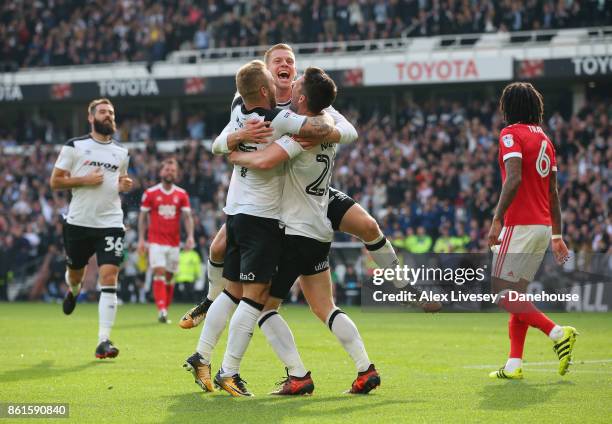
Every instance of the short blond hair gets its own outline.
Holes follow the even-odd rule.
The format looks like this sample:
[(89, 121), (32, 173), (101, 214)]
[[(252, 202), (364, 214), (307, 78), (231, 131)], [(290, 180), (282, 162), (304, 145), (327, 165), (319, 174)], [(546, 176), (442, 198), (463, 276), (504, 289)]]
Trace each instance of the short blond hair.
[(106, 98), (98, 98), (100, 99), (95, 99), (89, 103), (88, 108), (88, 112), (90, 115), (94, 115), (97, 107), (101, 104), (107, 104), (114, 108), (114, 106), (110, 100)]
[(237, 90), (245, 102), (255, 101), (259, 90), (263, 86), (268, 87), (269, 83), (266, 74), (266, 65), (260, 60), (254, 60), (241, 67), (236, 75), (236, 84)]
[(272, 52), (276, 50), (286, 50), (294, 54), (292, 47), (287, 44), (283, 43), (279, 43), (274, 45), (267, 50), (264, 55), (264, 61), (267, 66), (269, 59)]

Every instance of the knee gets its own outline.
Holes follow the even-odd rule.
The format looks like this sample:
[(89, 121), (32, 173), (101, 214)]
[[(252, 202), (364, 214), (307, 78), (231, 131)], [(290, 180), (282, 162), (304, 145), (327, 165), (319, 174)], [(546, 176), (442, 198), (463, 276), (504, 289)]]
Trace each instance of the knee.
[(100, 285), (103, 286), (109, 287), (110, 286), (116, 286), (117, 284), (117, 273), (113, 272), (105, 272), (107, 273), (102, 273), (100, 276)]
[(374, 218), (367, 214), (362, 218), (360, 228), (362, 228), (362, 232), (361, 236), (362, 240), (367, 242), (372, 241), (378, 238), (381, 234), (380, 228), (379, 228), (378, 224)]
[(329, 314), (333, 308), (335, 306), (328, 304), (314, 304), (309, 306), (313, 314), (319, 318), (323, 323), (325, 323)]

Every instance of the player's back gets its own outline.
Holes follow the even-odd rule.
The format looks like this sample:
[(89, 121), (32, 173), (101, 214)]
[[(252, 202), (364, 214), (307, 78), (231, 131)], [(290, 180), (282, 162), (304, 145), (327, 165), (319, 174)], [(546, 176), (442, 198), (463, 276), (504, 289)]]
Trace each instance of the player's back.
[(333, 230), (327, 215), (329, 199), (328, 193), (337, 145), (333, 143), (322, 143), (309, 150), (304, 151), (288, 163), (287, 172), (281, 204), (281, 219), (286, 227), (286, 234), (297, 235), (316, 239), (322, 242), (330, 242), (333, 237)]
[(502, 180), (506, 181), (506, 172), (504, 162), (513, 157), (522, 158), (521, 181), (518, 191), (506, 213), (504, 219), (505, 226), (518, 225), (551, 225), (549, 198), (549, 191), (551, 171), (556, 171), (556, 161), (554, 147), (552, 143), (539, 125), (514, 124), (502, 129), (500, 136), (499, 163), (502, 175)]

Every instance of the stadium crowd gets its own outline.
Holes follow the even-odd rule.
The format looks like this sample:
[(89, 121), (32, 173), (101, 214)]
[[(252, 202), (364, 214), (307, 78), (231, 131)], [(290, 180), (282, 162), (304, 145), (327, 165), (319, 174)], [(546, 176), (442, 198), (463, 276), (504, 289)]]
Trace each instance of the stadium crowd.
[(323, 50), (325, 42), (454, 34), (563, 28), (582, 26), (607, 25), (612, 24), (612, 4), (608, 1), (577, 1), (555, 0), (496, 1), (486, 0), (461, 1), (395, 0), (259, 0), (255, 1), (235, 0), (196, 2), (185, 0), (170, 0), (162, 4), (151, 0), (113, 0), (105, 2), (66, 0), (25, 0), (0, 4), (0, 58), (14, 58), (15, 66), (24, 67), (71, 65), (126, 61), (162, 61), (169, 52), (181, 49), (201, 49), (275, 44), (279, 42), (296, 43), (319, 42)]
[[(396, 122), (374, 110), (342, 109), (348, 119), (358, 123), (359, 139), (354, 145), (341, 147), (337, 156), (332, 185), (350, 195), (371, 212), (396, 247), (413, 253), (434, 252), (486, 252), (486, 236), (501, 184), (497, 161), (497, 136), (503, 124), (493, 99), (482, 101), (476, 100), (466, 104), (441, 100), (418, 104), (408, 99), (400, 109)], [(546, 120), (545, 129), (556, 145), (560, 194), (563, 207), (564, 236), (571, 251), (610, 253), (611, 219), (610, 162), (612, 158), (612, 108), (609, 101), (590, 103), (578, 113), (565, 120), (557, 111)], [(39, 141), (25, 154), (1, 154), (0, 160), (0, 284), (33, 259), (46, 256), (51, 272), (61, 281), (63, 274), (62, 234), (60, 216), (68, 207), (68, 192), (51, 192), (47, 182), (57, 154), (52, 146)], [(175, 152), (181, 168), (182, 180), (180, 184), (190, 195), (195, 215), (195, 237), (200, 255), (205, 260), (209, 243), (224, 219), (222, 211), (229, 182), (230, 167), (223, 157), (215, 157), (198, 141), (192, 139)], [(143, 149), (131, 151), (130, 174), (135, 179), (135, 189), (124, 197), (127, 227), (126, 246), (128, 256), (135, 254), (137, 215), (143, 190), (157, 183), (159, 166), (164, 154), (158, 151), (155, 141), (148, 141)], [(337, 233), (337, 240), (350, 240), (349, 236)], [(133, 257), (131, 262), (132, 269), (138, 265)]]

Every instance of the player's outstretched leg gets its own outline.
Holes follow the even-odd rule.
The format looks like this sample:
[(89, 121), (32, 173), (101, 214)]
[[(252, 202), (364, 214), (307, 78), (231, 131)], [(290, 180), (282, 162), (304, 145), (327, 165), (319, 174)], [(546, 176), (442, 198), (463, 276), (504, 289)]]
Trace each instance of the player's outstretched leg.
[(86, 267), (78, 270), (75, 270), (68, 268), (65, 274), (65, 280), (68, 286), (68, 289), (64, 298), (62, 307), (64, 314), (69, 315), (73, 312), (76, 306), (78, 296), (80, 292), (82, 281), (85, 271)]
[(209, 283), (207, 296), (202, 302), (195, 306), (185, 313), (179, 322), (179, 326), (184, 329), (190, 329), (198, 326), (204, 320), (209, 309), (212, 303), (223, 290), (225, 286), (225, 281), (222, 276), (224, 263), (224, 257), (226, 245), (225, 223), (218, 232), (210, 246), (207, 274)]
[[(344, 213), (338, 226), (338, 230), (352, 235), (362, 240), (369, 254), (378, 267), (382, 269), (394, 268), (399, 265), (399, 260), (395, 251), (389, 240), (385, 237), (376, 221), (368, 212), (352, 199), (348, 198), (352, 201), (351, 205)], [(430, 302), (419, 302), (416, 304), (426, 312), (439, 312), (442, 308), (442, 303), (432, 301)], [(405, 281), (398, 281), (394, 280), (393, 283), (397, 288), (404, 288), (408, 283)], [(334, 209), (334, 204), (339, 205), (338, 200), (330, 198), (330, 207)], [(348, 200), (342, 200), (347, 206), (349, 205)], [(335, 206), (340, 210), (342, 210), (341, 206)], [(342, 193), (335, 190), (333, 191), (336, 193)], [(416, 288), (412, 287), (410, 289), (414, 290)]]

